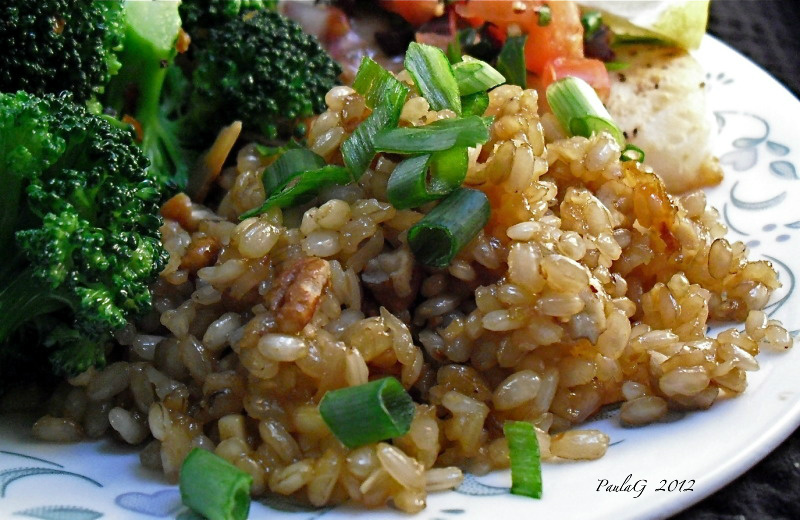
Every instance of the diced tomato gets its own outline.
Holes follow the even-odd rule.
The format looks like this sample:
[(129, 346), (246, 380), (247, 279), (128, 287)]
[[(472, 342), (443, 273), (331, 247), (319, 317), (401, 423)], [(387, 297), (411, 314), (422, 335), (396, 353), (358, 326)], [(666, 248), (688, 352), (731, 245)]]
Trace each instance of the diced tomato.
[(444, 5), (443, 1), (437, 0), (380, 0), (379, 4), (385, 9), (399, 15), (415, 26), (419, 26), (435, 18), (444, 14)]
[[(547, 63), (558, 57), (583, 58), (583, 29), (580, 19), (579, 7), (574, 2), (559, 0), (550, 1), (536, 0), (513, 1), (509, 0), (469, 0), (456, 5), (456, 13), (474, 23), (478, 21), (489, 22), (501, 30), (501, 41), (510, 26), (515, 25), (524, 33), (528, 35), (525, 52), (527, 69), (540, 74)], [(550, 11), (550, 21), (540, 26), (540, 11), (545, 7)]]
[(545, 64), (544, 68), (541, 74), (541, 87), (543, 91), (547, 86), (557, 80), (565, 77), (572, 76), (582, 79), (591, 85), (602, 100), (607, 99), (610, 88), (609, 76), (606, 68), (603, 62), (597, 59), (560, 57), (552, 60)]

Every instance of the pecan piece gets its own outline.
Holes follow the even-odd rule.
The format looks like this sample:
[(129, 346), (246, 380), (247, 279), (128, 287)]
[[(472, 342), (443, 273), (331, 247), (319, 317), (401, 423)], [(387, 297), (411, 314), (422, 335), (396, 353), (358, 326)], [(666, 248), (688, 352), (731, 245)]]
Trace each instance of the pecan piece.
[(331, 274), (330, 265), (326, 260), (306, 257), (296, 261), (288, 268), (282, 272), (272, 290), (267, 294), (266, 299), (269, 308), (276, 313), (278, 327), (281, 332), (288, 333), (296, 333), (303, 329), (310, 321), (319, 304), (324, 289), (329, 282)]

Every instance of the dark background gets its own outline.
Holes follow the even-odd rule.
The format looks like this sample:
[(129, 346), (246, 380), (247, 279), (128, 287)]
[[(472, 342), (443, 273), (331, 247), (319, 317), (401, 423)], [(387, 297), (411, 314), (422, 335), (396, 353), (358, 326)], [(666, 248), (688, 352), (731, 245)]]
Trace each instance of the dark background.
[[(709, 32), (751, 59), (765, 69), (800, 98), (800, 0), (711, 0)], [(770, 455), (745, 474), (721, 490), (689, 509), (675, 516), (673, 520), (800, 520), (800, 429)]]

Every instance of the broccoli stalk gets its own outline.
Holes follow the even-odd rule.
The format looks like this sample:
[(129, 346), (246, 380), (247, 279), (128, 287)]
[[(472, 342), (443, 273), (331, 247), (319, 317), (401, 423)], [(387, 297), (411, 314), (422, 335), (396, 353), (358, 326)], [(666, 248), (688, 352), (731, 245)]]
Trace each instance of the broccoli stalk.
[[(42, 358), (41, 346), (45, 346), (56, 373), (73, 375), (102, 362), (113, 333), (150, 307), (149, 286), (166, 263), (166, 254), (160, 243), (159, 189), (148, 169), (148, 161), (134, 142), (130, 130), (122, 128), (74, 103), (70, 95), (36, 97), (21, 91), (16, 94), (0, 94), (0, 230), (0, 245), (5, 255), (0, 276), (0, 364), (7, 371), (12, 364), (5, 360), (23, 363)], [(18, 374), (23, 372), (17, 364), (12, 365)]]
[[(166, 78), (176, 72), (170, 68), (177, 54), (176, 43), (181, 27), (181, 21), (178, 11), (179, 2), (143, 2), (127, 1), (125, 5), (125, 33), (123, 49), (119, 57), (122, 67), (108, 87), (104, 102), (121, 117), (130, 116), (141, 126), (141, 147), (150, 160), (151, 168), (162, 185), (181, 189), (186, 186), (193, 156), (181, 143), (179, 123), (171, 118), (170, 110), (176, 106), (165, 89)], [(179, 98), (184, 94), (179, 91), (173, 94)]]

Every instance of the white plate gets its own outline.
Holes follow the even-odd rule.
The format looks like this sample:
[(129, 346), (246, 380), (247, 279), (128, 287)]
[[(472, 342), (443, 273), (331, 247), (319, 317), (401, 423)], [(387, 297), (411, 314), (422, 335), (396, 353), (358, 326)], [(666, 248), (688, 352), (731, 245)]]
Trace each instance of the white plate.
[[(417, 517), (433, 520), (476, 518), (640, 519), (665, 517), (691, 505), (725, 485), (769, 453), (800, 424), (800, 352), (760, 355), (761, 371), (749, 374), (749, 388), (742, 397), (715, 404), (709, 411), (690, 414), (675, 421), (636, 429), (621, 429), (613, 417), (592, 424), (610, 434), (613, 443), (603, 460), (544, 466), (544, 499), (537, 501), (510, 495), (507, 472), (476, 478), (469, 476), (458, 492), (431, 494), (427, 508)], [(749, 243), (753, 256), (773, 260), (784, 286), (768, 310), (796, 335), (800, 326), (800, 291), (794, 289), (800, 267), (800, 233), (800, 181), (797, 168), (800, 163), (800, 145), (793, 127), (800, 118), (800, 102), (759, 68), (715, 39), (707, 37), (697, 55), (706, 68), (712, 103), (720, 128), (717, 152), (725, 166), (726, 182), (708, 193), (731, 229), (731, 237)], [(5, 416), (0, 422), (0, 517), (56, 520), (188, 518), (177, 491), (157, 474), (140, 468), (135, 449), (121, 447), (108, 440), (64, 446), (36, 442), (29, 436), (30, 420)], [(389, 510), (367, 511), (350, 506), (312, 511), (285, 500), (270, 499), (253, 505), (250, 518), (343, 519), (358, 516), (405, 519), (409, 516)], [(614, 492), (605, 489), (610, 486), (624, 489)]]

